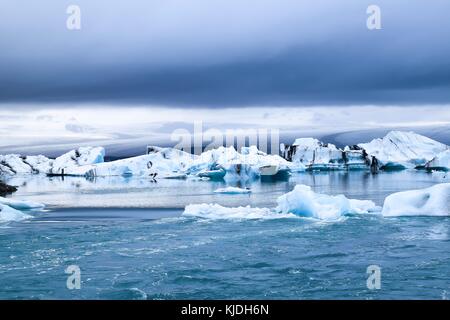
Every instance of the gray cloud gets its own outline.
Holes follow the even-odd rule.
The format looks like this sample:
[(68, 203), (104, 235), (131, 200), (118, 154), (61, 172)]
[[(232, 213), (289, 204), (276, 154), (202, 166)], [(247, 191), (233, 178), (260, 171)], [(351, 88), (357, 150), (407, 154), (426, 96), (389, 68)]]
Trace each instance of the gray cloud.
[[(59, 1), (43, 0), (34, 2), (15, 0), (4, 0), (0, 12), (0, 102), (56, 102), (60, 103), (89, 102), (207, 106), (313, 104), (375, 104), (450, 103), (450, 44), (447, 40), (450, 30), (450, 3), (446, 0), (427, 1), (423, 0), (375, 1), (382, 9), (382, 31), (369, 31), (366, 27), (366, 8), (373, 1), (357, 0), (334, 1), (266, 0), (189, 0), (113, 1), (97, 0)], [(82, 9), (82, 31), (69, 31), (65, 29), (66, 7), (74, 2)]]

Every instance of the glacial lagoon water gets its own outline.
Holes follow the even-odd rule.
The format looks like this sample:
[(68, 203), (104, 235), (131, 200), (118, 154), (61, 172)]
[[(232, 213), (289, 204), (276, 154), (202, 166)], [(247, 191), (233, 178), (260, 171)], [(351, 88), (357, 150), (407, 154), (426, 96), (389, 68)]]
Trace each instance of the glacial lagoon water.
[[(46, 203), (48, 211), (33, 214), (33, 219), (0, 225), (0, 299), (270, 299), (447, 299), (450, 295), (450, 217), (408, 217), (384, 218), (378, 215), (354, 215), (336, 223), (297, 218), (267, 219), (213, 220), (181, 216), (184, 206), (193, 203), (218, 203), (225, 206), (275, 207), (277, 197), (292, 190), (297, 183), (309, 185), (318, 193), (343, 194), (350, 198), (371, 200), (381, 206), (385, 197), (393, 192), (427, 187), (443, 181), (439, 177), (417, 170), (374, 174), (363, 172), (297, 173), (285, 180), (246, 183), (191, 180), (157, 180), (130, 178), (98, 178), (94, 180), (75, 178), (14, 177), (7, 182), (19, 186), (19, 190), (13, 197)], [(70, 265), (77, 265), (81, 270), (81, 290), (69, 290), (66, 285), (67, 275), (64, 271)], [(370, 264), (381, 267), (381, 290), (368, 290), (366, 269)], [(253, 193), (232, 195), (214, 194), (215, 189), (226, 186), (250, 187)]]

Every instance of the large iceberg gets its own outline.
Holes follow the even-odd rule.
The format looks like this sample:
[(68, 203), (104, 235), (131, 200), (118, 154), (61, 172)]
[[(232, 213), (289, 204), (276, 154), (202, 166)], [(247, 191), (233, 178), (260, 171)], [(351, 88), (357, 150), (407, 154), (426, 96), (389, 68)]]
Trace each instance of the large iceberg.
[(304, 217), (330, 221), (335, 221), (340, 219), (347, 214), (361, 214), (373, 212), (377, 212), (381, 209), (376, 206), (374, 202), (367, 200), (348, 199), (343, 195), (334, 196), (315, 193), (309, 186), (303, 185), (297, 185), (294, 190), (277, 198), (277, 207), (272, 209), (267, 208), (241, 207), (228, 208), (217, 204), (193, 204), (186, 207), (183, 215), (212, 219), (268, 219), (281, 218)]
[(65, 175), (93, 177), (102, 176), (149, 176), (155, 178), (165, 178), (182, 177), (192, 161), (194, 156), (185, 152), (176, 149), (168, 148), (160, 148), (154, 147), (153, 151), (147, 155), (134, 157), (108, 162), (104, 162), (90, 165), (78, 166), (74, 166), (65, 170)]
[(355, 146), (353, 147), (346, 147), (343, 151), (330, 143), (325, 143), (313, 138), (300, 138), (295, 140), (294, 144), (286, 146), (282, 144), (281, 147), (282, 155), (285, 159), (294, 163), (295, 164), (303, 166), (308, 170), (342, 170), (367, 169), (370, 163), (366, 157), (367, 156), (362, 149)]
[(230, 147), (220, 147), (216, 149), (206, 151), (194, 159), (187, 171), (188, 174), (201, 175), (206, 172), (220, 168), (225, 171), (227, 179), (252, 179), (264, 174), (266, 168), (274, 169), (273, 173), (286, 172), (292, 169), (298, 171), (302, 169), (278, 155), (270, 155), (258, 150), (256, 146), (246, 147), (241, 147), (241, 153), (237, 152), (234, 147)]
[(34, 156), (23, 156), (15, 154), (5, 155), (0, 155), (0, 174), (12, 175), (19, 174), (65, 174), (64, 170), (70, 168), (104, 162), (104, 148), (100, 147), (82, 147), (70, 151), (55, 159), (50, 159), (42, 155)]
[(450, 183), (441, 183), (425, 189), (405, 191), (392, 194), (385, 199), (382, 211), (382, 215), (387, 217), (398, 216), (446, 216), (450, 215)]
[[(412, 132), (392, 131), (382, 138), (375, 139), (368, 143), (362, 143), (340, 149), (334, 145), (329, 143), (325, 143), (313, 138), (299, 138), (290, 146), (281, 145), (282, 156), (289, 161), (302, 164), (309, 170), (338, 170), (369, 169), (373, 171), (380, 169), (402, 169), (413, 168), (423, 166), (437, 155), (449, 149), (449, 147), (443, 144), (421, 135)], [(442, 162), (446, 161), (445, 156), (447, 155), (442, 155)]]
[(362, 149), (377, 162), (378, 167), (382, 169), (400, 169), (413, 168), (424, 165), (438, 154), (448, 149), (448, 146), (424, 136), (411, 132), (391, 131), (384, 137), (380, 139), (375, 139), (368, 143), (362, 143), (357, 145)]

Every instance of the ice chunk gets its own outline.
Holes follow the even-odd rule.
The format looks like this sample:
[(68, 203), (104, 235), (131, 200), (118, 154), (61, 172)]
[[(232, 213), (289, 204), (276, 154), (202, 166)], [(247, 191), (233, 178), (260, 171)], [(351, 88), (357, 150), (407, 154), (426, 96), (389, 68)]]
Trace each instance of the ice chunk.
[(312, 191), (311, 187), (304, 185), (297, 185), (292, 191), (279, 197), (277, 201), (278, 205), (276, 209), (278, 212), (285, 213), (292, 213), (301, 216), (315, 218), (325, 220), (337, 220), (347, 214), (357, 214), (368, 213), (377, 210), (376, 204), (369, 200), (361, 200), (347, 199), (344, 195), (330, 196), (332, 195), (319, 194)]
[(383, 169), (398, 169), (413, 168), (417, 166), (422, 166), (432, 159), (438, 154), (448, 149), (448, 146), (426, 137), (413, 132), (391, 131), (384, 137), (380, 139), (375, 139), (368, 143), (364, 143), (357, 145), (366, 151), (367, 154), (376, 158), (379, 167)]
[(232, 220), (255, 219), (272, 219), (293, 218), (297, 217), (295, 215), (276, 212), (267, 208), (254, 208), (249, 206), (243, 207), (226, 207), (216, 204), (191, 204), (186, 207), (182, 215), (189, 217), (195, 217), (216, 220), (228, 219)]
[(425, 165), (426, 168), (430, 170), (438, 170), (449, 171), (450, 169), (450, 150), (447, 150), (442, 152), (437, 155), (430, 161)]
[(20, 221), (31, 218), (31, 216), (20, 211), (3, 204), (0, 203), (0, 223), (10, 222), (15, 221)]
[(450, 183), (445, 183), (441, 184), (438, 184), (426, 189), (414, 190), (400, 192), (389, 195), (385, 200), (382, 212), (382, 215), (387, 217), (394, 216), (446, 216), (450, 214)]
[(246, 189), (235, 187), (227, 187), (225, 188), (220, 188), (214, 191), (214, 193), (229, 194), (244, 194), (251, 193), (251, 191), (250, 189)]
[(20, 200), (16, 200), (8, 198), (0, 197), (0, 204), (9, 206), (10, 207), (19, 210), (27, 210), (42, 209), (46, 206), (45, 205), (40, 203), (30, 201)]

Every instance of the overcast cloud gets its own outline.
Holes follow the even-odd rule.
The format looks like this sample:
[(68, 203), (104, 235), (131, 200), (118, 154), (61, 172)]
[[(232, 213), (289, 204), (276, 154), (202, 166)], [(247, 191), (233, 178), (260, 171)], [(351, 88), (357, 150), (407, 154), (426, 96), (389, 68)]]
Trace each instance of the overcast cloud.
[[(194, 106), (198, 107), (369, 104), (450, 104), (450, 18), (450, 2), (446, 0), (376, 0), (309, 1), (295, 0), (127, 0), (109, 1), (103, 0), (41, 1), (3, 0), (0, 5), (0, 103), (5, 109), (13, 103), (58, 103), (58, 105), (88, 103), (134, 105)], [(66, 30), (66, 7), (71, 4), (79, 4), (82, 14), (82, 29), (77, 31)], [(368, 4), (378, 4), (382, 11), (382, 30), (369, 31), (366, 26)]]

